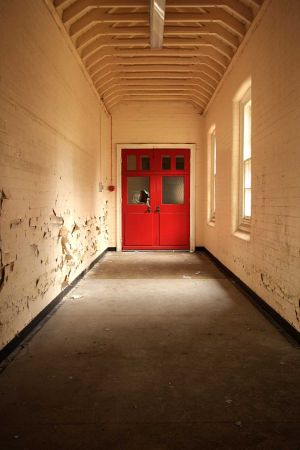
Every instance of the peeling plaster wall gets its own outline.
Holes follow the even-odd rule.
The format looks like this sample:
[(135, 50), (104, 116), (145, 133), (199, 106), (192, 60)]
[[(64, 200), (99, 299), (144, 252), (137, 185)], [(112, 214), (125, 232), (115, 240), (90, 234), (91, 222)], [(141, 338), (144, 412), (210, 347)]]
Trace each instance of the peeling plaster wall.
[[(300, 6), (298, 0), (283, 1), (273, 0), (268, 5), (265, 13), (246, 46), (235, 62), (222, 87), (208, 110), (205, 120), (205, 146), (210, 127), (216, 123), (217, 157), (216, 201), (216, 222), (214, 227), (208, 225), (206, 219), (204, 227), (204, 245), (223, 263), (297, 329), (300, 330), (300, 178), (299, 174), (300, 162), (299, 144), (300, 140), (300, 62), (299, 53), (300, 31)], [(252, 109), (253, 113), (252, 154), (253, 213), (250, 240), (249, 242), (232, 235), (232, 214), (233, 210), (232, 189), (235, 176), (232, 169), (233, 145), (233, 113), (232, 100), (240, 86), (250, 75), (252, 79)]]
[(79, 65), (43, 1), (39, 0), (11, 0), (0, 3), (0, 215), (0, 349), (20, 331), (57, 295), (109, 245), (109, 223), (110, 197), (106, 188), (99, 194), (99, 180), (105, 184), (108, 178), (109, 126), (109, 119), (89, 85)]
[[(203, 120), (195, 108), (188, 104), (177, 104), (174, 102), (165, 103), (167, 102), (136, 102), (129, 104), (121, 104), (112, 109), (113, 123), (113, 141), (114, 149), (116, 149), (116, 144), (122, 143), (151, 144), (149, 143), (165, 144), (172, 144), (189, 143), (196, 144), (195, 166), (196, 202), (196, 245), (199, 246), (203, 245), (203, 178), (203, 158), (202, 135), (202, 126)], [(116, 172), (115, 168), (116, 157), (114, 153), (114, 175)]]

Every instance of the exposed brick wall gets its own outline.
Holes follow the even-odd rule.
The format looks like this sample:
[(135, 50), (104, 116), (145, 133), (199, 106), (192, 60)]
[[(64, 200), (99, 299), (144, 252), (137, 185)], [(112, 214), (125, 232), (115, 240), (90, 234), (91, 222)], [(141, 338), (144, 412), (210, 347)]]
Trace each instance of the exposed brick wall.
[(196, 174), (196, 246), (203, 245), (203, 206), (203, 179), (202, 174), (204, 170), (202, 156), (203, 156), (202, 139), (202, 118), (194, 107), (188, 104), (181, 104), (161, 102), (148, 102), (141, 103), (138, 102), (129, 104), (121, 104), (112, 110), (113, 122), (113, 135), (114, 149), (118, 143), (141, 143), (172, 144), (189, 143), (196, 144), (195, 170)]
[[(209, 226), (205, 219), (204, 230), (204, 245), (250, 287), (296, 328), (300, 330), (300, 178), (299, 174), (300, 164), (299, 144), (300, 140), (300, 62), (299, 53), (300, 31), (300, 5), (298, 0), (283, 1), (273, 0), (269, 4), (262, 18), (245, 47), (238, 57), (206, 114), (203, 141), (206, 145), (207, 133), (212, 124), (216, 123), (217, 149), (216, 217), (215, 227)], [(253, 116), (252, 149), (253, 216), (250, 241), (242, 240), (232, 234), (232, 219), (234, 200), (232, 196), (232, 184), (235, 176), (232, 170), (233, 128), (233, 113), (232, 100), (241, 84), (251, 75), (252, 80), (252, 106)]]
[(108, 214), (110, 197), (106, 191), (98, 193), (98, 182), (107, 180), (109, 143), (108, 130), (109, 119), (89, 85), (79, 65), (42, 0), (9, 0), (0, 4), (0, 191), (1, 214), (0, 303), (0, 348), (15, 336), (37, 314), (108, 245)]

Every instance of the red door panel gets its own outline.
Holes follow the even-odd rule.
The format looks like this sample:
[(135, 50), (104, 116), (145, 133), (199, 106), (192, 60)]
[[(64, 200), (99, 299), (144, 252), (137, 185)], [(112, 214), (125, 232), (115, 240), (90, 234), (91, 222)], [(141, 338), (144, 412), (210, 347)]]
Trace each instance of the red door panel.
[(172, 213), (170, 214), (166, 213), (160, 215), (160, 230), (159, 234), (160, 238), (160, 246), (169, 246), (175, 248), (178, 246), (184, 246), (184, 248), (188, 248), (187, 238), (189, 235), (189, 222), (187, 219), (186, 214), (180, 214)]
[(189, 249), (189, 242), (190, 188), (190, 151), (186, 149), (140, 150), (122, 150), (122, 202), (123, 250), (138, 249)]
[(124, 241), (125, 245), (130, 246), (152, 246), (154, 241), (153, 240), (154, 236), (153, 235), (153, 214), (149, 214), (145, 212), (144, 213), (130, 214), (125, 215), (124, 230), (125, 230), (124, 237)]

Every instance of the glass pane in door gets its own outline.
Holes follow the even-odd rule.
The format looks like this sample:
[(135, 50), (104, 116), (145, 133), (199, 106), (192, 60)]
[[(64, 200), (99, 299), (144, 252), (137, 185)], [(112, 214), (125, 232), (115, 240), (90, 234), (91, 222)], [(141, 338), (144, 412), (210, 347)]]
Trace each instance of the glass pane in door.
[(127, 170), (136, 170), (136, 155), (128, 155), (127, 158)]
[(162, 169), (165, 170), (170, 170), (171, 168), (171, 157), (169, 156), (163, 156), (162, 159)]
[(184, 156), (176, 156), (176, 170), (184, 170)]
[(148, 156), (142, 156), (141, 159), (141, 166), (142, 170), (150, 170), (150, 157)]
[(128, 204), (149, 204), (150, 198), (150, 177), (127, 177), (128, 193)]
[(162, 204), (184, 204), (184, 176), (172, 176), (168, 177), (164, 176), (162, 178)]

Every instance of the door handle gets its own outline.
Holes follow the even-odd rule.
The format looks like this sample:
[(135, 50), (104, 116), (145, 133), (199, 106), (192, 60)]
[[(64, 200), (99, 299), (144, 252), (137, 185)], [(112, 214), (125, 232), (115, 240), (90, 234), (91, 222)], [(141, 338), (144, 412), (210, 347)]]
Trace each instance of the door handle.
[(151, 213), (151, 209), (149, 205), (148, 204), (146, 212), (149, 213)]
[(160, 213), (160, 206), (157, 206), (155, 212)]

